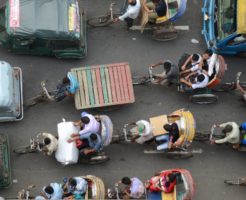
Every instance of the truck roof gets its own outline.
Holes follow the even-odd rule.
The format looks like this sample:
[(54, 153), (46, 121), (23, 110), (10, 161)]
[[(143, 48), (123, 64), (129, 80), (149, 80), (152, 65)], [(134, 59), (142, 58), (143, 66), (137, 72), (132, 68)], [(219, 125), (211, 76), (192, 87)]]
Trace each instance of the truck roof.
[(31, 37), (44, 38), (69, 39), (75, 39), (80, 37), (80, 21), (79, 8), (77, 0), (51, 0), (47, 1), (27, 0), (8, 0), (6, 5), (7, 27), (7, 32), (11, 35), (15, 35)]

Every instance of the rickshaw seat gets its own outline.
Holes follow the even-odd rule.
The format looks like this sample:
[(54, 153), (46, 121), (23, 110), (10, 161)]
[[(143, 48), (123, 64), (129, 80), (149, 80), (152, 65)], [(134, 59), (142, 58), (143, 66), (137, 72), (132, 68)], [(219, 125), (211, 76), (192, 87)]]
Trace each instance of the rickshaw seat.
[(162, 200), (176, 200), (176, 187), (175, 185), (173, 192), (172, 193), (168, 193), (162, 192)]
[(166, 16), (162, 16), (164, 17), (158, 17), (156, 20), (156, 24), (158, 24), (166, 22), (168, 19), (168, 17)]
[(166, 124), (168, 124), (168, 120), (167, 115), (163, 115), (159, 116), (150, 118), (150, 123), (153, 129), (153, 136), (156, 137), (167, 133), (167, 131), (162, 127)]

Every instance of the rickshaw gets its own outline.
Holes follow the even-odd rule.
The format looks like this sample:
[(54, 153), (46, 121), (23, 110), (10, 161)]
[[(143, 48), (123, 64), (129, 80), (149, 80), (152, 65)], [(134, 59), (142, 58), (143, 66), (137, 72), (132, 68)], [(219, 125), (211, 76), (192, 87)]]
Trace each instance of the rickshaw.
[[(174, 28), (173, 23), (177, 21), (177, 19), (183, 15), (186, 9), (186, 6), (187, 0), (165, 0), (167, 7), (167, 12), (166, 16), (160, 17), (158, 17), (154, 23), (149, 23), (148, 14), (146, 10), (144, 9), (143, 5), (145, 1), (146, 0), (140, 0), (141, 4), (140, 23), (140, 29), (142, 34), (147, 24), (153, 31), (153, 36), (151, 37), (155, 40), (162, 41), (168, 41), (177, 38), (178, 34), (177, 30)], [(87, 23), (92, 26), (95, 27), (100, 27), (107, 26), (113, 23), (114, 23), (116, 17), (120, 16), (122, 14), (126, 11), (128, 4), (128, 0), (124, 0), (123, 6), (121, 10), (121, 13), (114, 13), (113, 10), (114, 3), (110, 3), (109, 10), (105, 15), (93, 17), (89, 19), (88, 19)]]
[[(63, 121), (57, 125), (58, 131), (58, 136), (56, 136), (58, 139), (58, 145), (57, 149), (55, 153), (56, 160), (63, 165), (76, 164), (79, 159), (79, 151), (76, 142), (69, 143), (67, 142), (70, 137), (72, 133), (79, 133), (79, 128), (73, 125), (73, 122), (66, 122), (64, 118)], [(107, 146), (111, 143), (113, 134), (113, 125), (111, 120), (108, 116), (104, 115), (97, 115), (96, 118), (100, 123), (101, 127), (99, 135), (101, 136), (102, 140), (103, 146)], [(25, 146), (21, 146), (14, 149), (14, 152), (18, 154), (24, 154), (38, 152), (43, 152), (44, 141), (42, 134), (38, 134), (36, 138), (30, 138), (30, 144)], [(91, 164), (97, 164), (108, 161), (109, 157), (101, 150), (101, 151), (85, 156), (81, 156), (81, 161)]]
[[(162, 115), (154, 117), (149, 118), (149, 123), (152, 130), (149, 132), (150, 136), (145, 143), (149, 143), (149, 141), (156, 140), (157, 137), (168, 134), (168, 132), (162, 127), (166, 124), (177, 123), (179, 130), (179, 140), (182, 141), (180, 146), (175, 148), (168, 149), (167, 151), (163, 150), (145, 150), (144, 153), (161, 153), (165, 154), (170, 158), (185, 158), (192, 157), (195, 152), (188, 148), (191, 144), (195, 136), (195, 129), (196, 127), (195, 120), (192, 113), (190, 111), (182, 109), (175, 111), (169, 115)], [(138, 134), (136, 130), (137, 127), (135, 123), (131, 123), (129, 124), (125, 124), (123, 130), (123, 135), (118, 136), (120, 141), (132, 142), (133, 140)]]
[(225, 54), (232, 55), (241, 54), (245, 55), (246, 51), (246, 7), (245, 0), (229, 0), (225, 1), (221, 0), (203, 0), (203, 6), (202, 10), (203, 14), (203, 28), (202, 33), (204, 36), (208, 47), (212, 49), (216, 52), (221, 54)]
[(0, 189), (2, 189), (8, 187), (11, 183), (11, 173), (10, 160), (9, 143), (8, 136), (4, 134), (0, 133)]
[[(104, 200), (105, 198), (105, 186), (101, 178), (91, 175), (88, 175), (84, 176), (79, 176), (84, 179), (88, 182), (88, 185), (87, 190), (83, 197), (83, 199), (87, 200), (91, 199), (96, 200)], [(33, 195), (30, 194), (32, 189), (36, 186), (34, 185), (30, 185), (26, 188), (28, 189), (23, 189), (18, 192), (17, 200), (25, 200), (34, 199)], [(65, 199), (67, 199), (74, 200), (72, 199), (77, 199), (76, 197), (72, 196), (69, 197)], [(63, 180), (63, 184), (65, 184), (65, 181), (67, 180)], [(16, 197), (14, 198), (10, 198), (12, 199), (16, 199)]]
[(85, 57), (87, 53), (86, 32), (85, 13), (83, 9), (79, 10), (78, 0), (64, 0), (66, 1), (52, 0), (43, 2), (34, 0), (8, 0), (0, 9), (0, 41), (2, 46), (17, 54), (25, 54), (38, 55), (55, 56), (58, 58), (81, 58)]
[(0, 122), (13, 121), (19, 121), (23, 119), (23, 95), (22, 76), (22, 72), (21, 68), (17, 67), (13, 67), (8, 63), (4, 61), (0, 61), (0, 114)]
[[(156, 173), (154, 177), (160, 176), (157, 178), (159, 179), (165, 175), (172, 173), (176, 173), (176, 183), (172, 192), (168, 193), (166, 193), (163, 191), (158, 191), (154, 192), (149, 190), (148, 187), (146, 187), (144, 196), (146, 196), (141, 199), (152, 200), (192, 200), (193, 196), (194, 196), (195, 190), (194, 181), (191, 174), (188, 170), (184, 169), (172, 169), (168, 170), (164, 170), (158, 173)], [(117, 184), (116, 183), (114, 189), (108, 189), (108, 199), (116, 199), (118, 200), (122, 199), (123, 195), (123, 189)], [(145, 186), (147, 186), (150, 182), (149, 180), (145, 182)]]

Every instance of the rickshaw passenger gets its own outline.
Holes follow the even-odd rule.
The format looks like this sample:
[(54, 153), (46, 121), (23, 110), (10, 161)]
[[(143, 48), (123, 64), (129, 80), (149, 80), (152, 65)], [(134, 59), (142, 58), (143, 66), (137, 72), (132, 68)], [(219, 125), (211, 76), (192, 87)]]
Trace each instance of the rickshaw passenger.
[[(183, 72), (179, 74), (181, 75), (188, 72), (190, 71), (185, 72), (183, 71), (190, 70), (188, 69), (193, 68), (192, 72), (193, 71), (199, 70), (198, 69), (199, 63), (201, 62), (202, 58), (200, 54), (192, 54), (194, 55), (190, 55), (185, 62), (181, 67), (181, 72)], [(188, 65), (191, 63), (191, 66)]]
[(118, 180), (118, 184), (121, 183), (122, 183), (126, 185), (126, 187), (124, 191), (125, 197), (124, 199), (128, 199), (130, 198), (134, 199), (138, 199), (142, 198), (145, 191), (144, 189), (144, 185), (141, 180), (136, 177), (131, 178), (127, 177), (123, 177), (119, 182)]
[(75, 133), (71, 134), (71, 138), (67, 141), (70, 142), (74, 141), (81, 138), (79, 137), (84, 134), (97, 133), (100, 131), (100, 124), (94, 116), (86, 112), (82, 112), (81, 115), (81, 120), (73, 123), (76, 126), (80, 126), (81, 130), (80, 129), (79, 133)]
[(159, 84), (163, 85), (166, 84), (170, 85), (171, 84), (177, 80), (179, 74), (179, 70), (177, 66), (170, 61), (168, 60), (164, 62), (160, 62), (155, 64), (151, 64), (150, 67), (153, 68), (157, 67), (158, 66), (163, 65), (164, 67), (164, 71), (160, 74), (153, 74), (154, 78), (152, 81), (153, 84)]
[(44, 154), (50, 156), (56, 151), (58, 146), (58, 142), (57, 138), (53, 135), (49, 133), (43, 133), (39, 134), (43, 139), (43, 144), (44, 146), (42, 148), (42, 152), (44, 152)]
[(222, 132), (227, 135), (226, 136), (226, 137), (222, 139), (215, 140), (215, 143), (219, 144), (229, 142), (227, 143), (231, 143), (233, 148), (236, 149), (238, 149), (239, 148), (240, 138), (239, 126), (234, 122), (228, 122), (218, 125), (214, 125), (217, 127), (221, 127), (223, 128)]
[(58, 200), (62, 199), (63, 191), (61, 185), (57, 183), (50, 183), (49, 185), (44, 187), (41, 192), (41, 195), (35, 198), (36, 199), (42, 199), (43, 196), (44, 198), (45, 199), (54, 200)]
[(86, 193), (87, 189), (88, 182), (87, 184), (87, 182), (84, 178), (80, 177), (72, 177), (74, 178), (69, 178), (69, 179), (65, 184), (63, 187), (64, 193), (62, 198), (73, 196), (76, 198), (74, 199), (82, 199), (82, 196)]
[(84, 140), (88, 141), (88, 147), (84, 148), (80, 150), (80, 153), (86, 155), (93, 153), (98, 152), (102, 149), (102, 145), (103, 146), (101, 137), (96, 133), (93, 133), (89, 134), (85, 134), (80, 136), (80, 140)]
[(144, 4), (143, 2), (144, 9), (148, 12), (148, 16), (150, 21), (153, 22), (157, 19), (155, 18), (166, 16), (167, 12), (167, 6), (165, 0), (152, 0), (149, 2), (146, 1), (148, 0), (145, 0)]
[(135, 20), (138, 16), (140, 12), (141, 6), (140, 0), (128, 0), (128, 5), (129, 3), (127, 10), (123, 15), (119, 16), (116, 20), (120, 19), (118, 20), (125, 21), (127, 24), (128, 28), (132, 27), (133, 26), (134, 18)]
[(183, 83), (190, 88), (195, 89), (204, 88), (208, 85), (209, 81), (209, 80), (208, 76), (204, 73), (199, 74), (195, 79), (194, 82), (191, 82), (191, 80), (186, 80), (183, 78), (180, 79), (180, 82)]
[(138, 125), (130, 130), (132, 134), (138, 134), (136, 135), (132, 138), (133, 143), (135, 141), (140, 144), (144, 144), (143, 143), (148, 141), (152, 139), (153, 138), (152, 129), (152, 128), (149, 122), (145, 120), (140, 120), (135, 123), (131, 123), (131, 125)]

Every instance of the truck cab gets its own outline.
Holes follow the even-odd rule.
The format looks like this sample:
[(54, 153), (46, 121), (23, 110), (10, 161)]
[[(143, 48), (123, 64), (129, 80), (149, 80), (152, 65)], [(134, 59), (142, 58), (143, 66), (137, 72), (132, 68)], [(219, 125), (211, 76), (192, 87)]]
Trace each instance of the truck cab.
[(0, 122), (11, 121), (18, 121), (23, 119), (23, 103), (22, 76), (22, 72), (20, 68), (18, 67), (13, 67), (8, 63), (4, 61), (0, 61)]
[(246, 55), (246, 5), (245, 0), (203, 0), (204, 4), (202, 9), (203, 15), (203, 28), (202, 33), (205, 38), (207, 46), (215, 52), (220, 54), (233, 55), (241, 54)]

